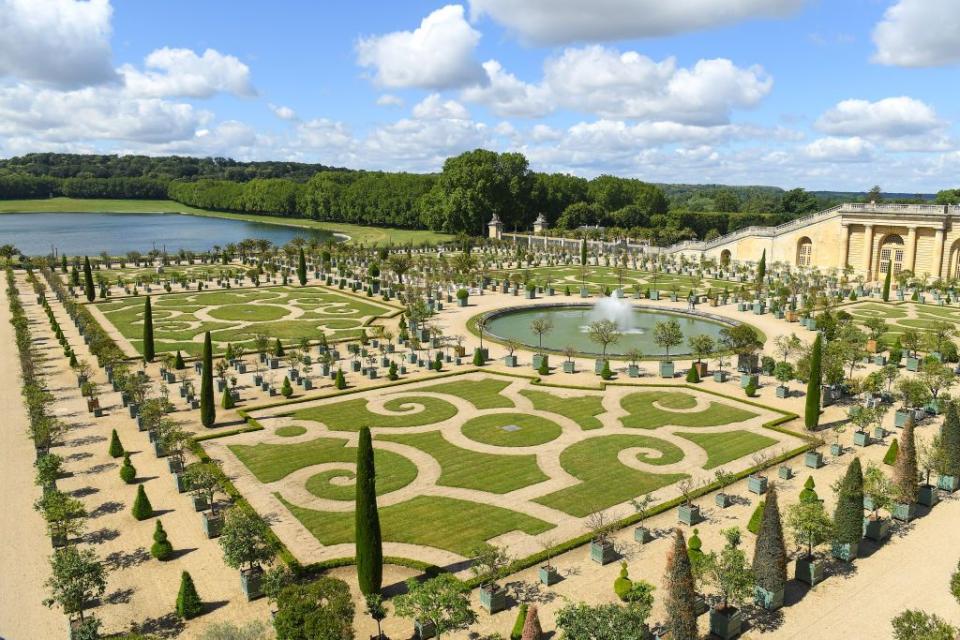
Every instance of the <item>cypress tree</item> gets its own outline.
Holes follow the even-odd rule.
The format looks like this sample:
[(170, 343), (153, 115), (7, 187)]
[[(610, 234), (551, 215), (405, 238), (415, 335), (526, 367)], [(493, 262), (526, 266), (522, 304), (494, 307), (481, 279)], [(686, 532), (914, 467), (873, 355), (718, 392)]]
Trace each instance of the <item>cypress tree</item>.
[(185, 368), (185, 363), (180, 350), (178, 349), (176, 353), (174, 364), (174, 369), (181, 370)]
[(153, 537), (154, 542), (150, 550), (151, 555), (158, 560), (163, 561), (168, 560), (174, 551), (160, 520), (157, 520), (155, 530)]
[(142, 484), (138, 486), (137, 494), (132, 509), (132, 514), (134, 518), (140, 521), (150, 518), (153, 514), (153, 508), (147, 496), (143, 485)]
[(285, 351), (279, 338), (277, 338), (275, 344), (273, 354), (274, 356), (279, 358), (285, 356)]
[(758, 537), (756, 541), (753, 559), (753, 568), (757, 586), (770, 593), (776, 593), (783, 590), (787, 579), (787, 553), (775, 487), (770, 487), (766, 493)]
[(765, 500), (761, 499), (758, 503), (751, 515), (751, 516), (748, 522), (747, 528), (749, 532), (759, 536), (765, 505)]
[(764, 248), (757, 269), (757, 285), (762, 286), (766, 273), (766, 252)]
[(222, 408), (226, 410), (233, 409), (235, 406), (234, 400), (229, 388), (225, 386), (222, 396), (221, 400), (221, 404)]
[(302, 246), (299, 250), (297, 273), (298, 279), (301, 286), (305, 286), (307, 279), (307, 270), (304, 252)]
[(201, 421), (204, 427), (213, 427), (216, 417), (216, 410), (214, 397), (213, 380), (212, 346), (210, 333), (208, 330), (205, 335), (202, 359), (201, 388), (200, 397)]
[(587, 263), (587, 249), (586, 238), (581, 239), (580, 254), (580, 264), (584, 267)]
[(176, 613), (180, 618), (187, 619), (191, 619), (202, 613), (203, 605), (194, 585), (192, 578), (188, 572), (182, 571), (181, 582), (175, 606)]
[(956, 402), (950, 402), (947, 406), (946, 416), (941, 427), (940, 438), (940, 444), (943, 449), (944, 461), (944, 474), (949, 476), (960, 477), (960, 416)]
[(153, 325), (151, 301), (151, 297), (146, 295), (143, 316), (143, 351), (144, 359), (149, 362), (153, 360), (155, 356), (154, 334)]
[(124, 456), (124, 450), (117, 433), (116, 429), (112, 429), (111, 439), (109, 447), (109, 455), (114, 458), (118, 458)]
[(71, 286), (75, 287), (80, 286), (80, 274), (75, 263), (71, 268)]
[(510, 640), (521, 640), (526, 618), (528, 607), (527, 603), (521, 603), (518, 609), (513, 628), (510, 634)]
[(884, 302), (889, 301), (890, 290), (891, 284), (891, 277), (892, 269), (888, 269), (884, 281), (883, 285), (882, 294), (882, 298)]
[(91, 302), (95, 299), (96, 295), (92, 273), (92, 269), (90, 263), (89, 258), (85, 255), (83, 270), (85, 295), (88, 301)]
[(665, 579), (667, 620), (666, 627), (672, 640), (695, 640), (699, 638), (697, 618), (694, 606), (696, 595), (694, 579), (683, 533), (678, 528), (675, 532), (673, 547), (668, 555)]
[(858, 544), (862, 537), (863, 507), (863, 477), (861, 464), (859, 458), (854, 458), (850, 463), (839, 488), (837, 504), (834, 514), (834, 527), (835, 541), (840, 544)]
[(335, 385), (336, 389), (341, 390), (345, 389), (347, 385), (345, 379), (342, 369), (338, 369), (335, 378)]
[(903, 426), (901, 440), (894, 467), (894, 481), (898, 502), (905, 504), (912, 504), (916, 502), (918, 493), (918, 468), (914, 434), (914, 421), (912, 415)]
[(535, 604), (528, 607), (526, 619), (521, 636), (521, 640), (542, 640), (543, 633), (538, 614), (537, 607)]
[(376, 478), (372, 439), (369, 427), (364, 426), (360, 430), (357, 457), (355, 523), (356, 557), (359, 588), (364, 595), (379, 593), (381, 588), (383, 562), (381, 532), (377, 503), (375, 482)]
[(814, 342), (811, 356), (810, 371), (807, 387), (804, 421), (807, 430), (815, 430), (819, 423), (820, 414), (822, 371), (822, 334), (818, 334)]
[(67, 257), (64, 253), (61, 256), (61, 272), (65, 274), (67, 273), (68, 269), (68, 264)]

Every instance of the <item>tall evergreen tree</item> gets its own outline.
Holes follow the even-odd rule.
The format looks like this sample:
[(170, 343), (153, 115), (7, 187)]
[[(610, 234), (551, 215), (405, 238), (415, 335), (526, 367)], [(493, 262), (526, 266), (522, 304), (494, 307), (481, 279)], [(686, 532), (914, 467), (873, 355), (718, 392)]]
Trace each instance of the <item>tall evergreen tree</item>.
[(667, 596), (666, 604), (667, 616), (666, 626), (672, 640), (695, 640), (699, 638), (697, 618), (695, 607), (696, 590), (691, 565), (683, 533), (678, 528), (675, 532), (673, 547), (668, 554), (666, 572), (664, 579)]
[(136, 520), (141, 521), (149, 518), (153, 516), (153, 509), (142, 484), (138, 486), (136, 497), (132, 507), (132, 514)]
[(807, 384), (806, 400), (804, 418), (805, 427), (809, 430), (815, 430), (819, 424), (820, 414), (822, 371), (822, 334), (818, 334), (813, 345), (811, 357), (809, 378)]
[(897, 502), (904, 504), (912, 504), (916, 502), (918, 495), (918, 468), (914, 429), (914, 421), (911, 415), (903, 426), (894, 469), (894, 482)]
[(145, 298), (143, 317), (143, 349), (144, 359), (149, 362), (153, 360), (155, 356), (154, 331), (152, 313), (151, 298), (148, 294)]
[(784, 589), (787, 578), (787, 552), (783, 532), (783, 528), (777, 500), (777, 492), (775, 487), (771, 487), (767, 490), (759, 532), (757, 537), (753, 559), (753, 569), (757, 586), (772, 594), (780, 592)]
[(766, 251), (764, 248), (757, 268), (757, 285), (762, 287), (766, 274)]
[(842, 544), (858, 544), (862, 537), (863, 517), (863, 476), (861, 464), (859, 458), (854, 458), (850, 463), (839, 487), (837, 503), (834, 514), (834, 528), (835, 542)]
[(947, 406), (946, 415), (940, 431), (940, 444), (943, 449), (944, 461), (944, 473), (949, 476), (960, 477), (960, 413), (956, 402), (949, 402)]
[(204, 427), (213, 427), (216, 417), (216, 408), (214, 399), (212, 345), (210, 332), (206, 331), (202, 356), (201, 388), (200, 397), (201, 421)]
[(891, 284), (891, 277), (892, 269), (888, 269), (886, 275), (884, 279), (882, 293), (882, 298), (885, 302), (889, 301), (890, 290)]
[(90, 303), (94, 300), (96, 295), (92, 273), (91, 263), (90, 265), (89, 257), (85, 256), (84, 259), (83, 273), (84, 279), (84, 290), (86, 298)]
[(369, 427), (365, 426), (360, 428), (357, 455), (355, 522), (356, 558), (359, 587), (362, 593), (366, 595), (380, 592), (382, 580), (382, 566), (383, 562), (381, 532), (377, 503), (375, 482), (376, 477), (372, 439)]
[(301, 286), (305, 286), (307, 279), (307, 270), (305, 256), (302, 246), (299, 250), (298, 262), (297, 271), (298, 279)]

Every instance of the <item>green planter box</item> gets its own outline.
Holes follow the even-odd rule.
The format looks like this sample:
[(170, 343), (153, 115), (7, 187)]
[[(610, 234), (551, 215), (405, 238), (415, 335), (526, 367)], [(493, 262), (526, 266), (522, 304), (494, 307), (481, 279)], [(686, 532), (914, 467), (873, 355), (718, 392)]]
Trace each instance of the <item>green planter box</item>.
[(749, 491), (758, 495), (762, 495), (766, 493), (768, 485), (768, 481), (767, 477), (759, 475), (752, 475), (748, 477), (748, 491)]
[(192, 498), (192, 503), (195, 511), (199, 512), (208, 510), (210, 506), (205, 496), (195, 495)]
[(539, 566), (539, 579), (540, 583), (547, 586), (551, 586), (562, 580), (562, 577), (555, 567), (548, 565)]
[(830, 449), (831, 455), (835, 457), (843, 455), (843, 448), (841, 444), (837, 443), (832, 443)]
[(935, 506), (940, 500), (937, 487), (932, 485), (920, 485), (918, 493), (918, 503), (931, 508)]
[(549, 356), (541, 354), (535, 354), (532, 359), (532, 368), (539, 370), (542, 364), (546, 362), (549, 367)]
[(769, 591), (759, 586), (755, 586), (754, 591), (754, 600), (756, 605), (768, 611), (774, 611), (782, 608), (784, 600), (784, 589), (780, 589), (775, 591)]
[(919, 358), (913, 357), (906, 357), (906, 367), (908, 371), (915, 372), (919, 370), (920, 362)]
[(722, 383), (726, 381), (728, 375), (727, 372), (718, 371), (713, 373), (713, 379), (715, 382)]
[(248, 601), (252, 601), (263, 596), (262, 587), (262, 582), (263, 570), (258, 567), (240, 571), (241, 587)]
[(174, 473), (173, 476), (178, 493), (186, 493), (189, 489), (189, 484), (185, 476), (179, 473)]
[(722, 509), (725, 509), (733, 503), (732, 497), (725, 493), (720, 492), (715, 495), (715, 504)]
[(591, 541), (590, 546), (590, 556), (591, 560), (599, 564), (604, 565), (612, 562), (617, 559), (617, 553), (611, 540), (605, 540), (603, 541)]
[(895, 413), (895, 427), (899, 427), (902, 428), (910, 418), (912, 412), (910, 410), (898, 409)]
[(778, 469), (778, 477), (783, 480), (791, 480), (794, 474), (791, 467), (785, 465), (781, 465)]
[(650, 530), (644, 526), (637, 526), (634, 531), (634, 540), (640, 544), (645, 544), (653, 540), (654, 538)]
[(731, 640), (740, 635), (742, 628), (742, 615), (739, 609), (733, 607), (729, 607), (724, 610), (711, 609), (709, 615), (709, 623), (711, 635), (716, 636), (724, 640)]
[(565, 361), (563, 364), (563, 372), (571, 374), (575, 373), (575, 361)]
[(659, 364), (659, 374), (661, 378), (674, 378), (674, 363), (671, 361), (661, 361)]
[(847, 562), (854, 560), (858, 554), (858, 543), (833, 543), (831, 553), (834, 558)]
[(868, 517), (863, 520), (863, 533), (864, 537), (878, 543), (883, 542), (889, 535), (891, 526), (890, 519), (882, 518), (873, 519)]
[(855, 431), (853, 435), (853, 439), (854, 445), (864, 447), (871, 445), (871, 439), (869, 433), (862, 431)]
[(804, 460), (805, 466), (813, 469), (817, 469), (823, 466), (823, 457), (821, 453), (817, 451), (808, 451), (805, 455)]
[(602, 359), (596, 359), (595, 362), (594, 371), (596, 374), (600, 374), (604, 367), (606, 360)]
[(222, 515), (218, 514), (214, 516), (204, 513), (201, 518), (205, 535), (210, 539), (212, 539), (220, 536), (222, 529), (224, 520)]
[(628, 376), (632, 378), (638, 378), (640, 374), (639, 371), (639, 366), (635, 364), (629, 364), (628, 367)]
[(507, 355), (509, 356), (504, 356), (504, 364), (508, 367), (517, 367), (517, 356), (513, 356)]
[(751, 382), (756, 386), (759, 386), (758, 382), (758, 376), (754, 374), (745, 374), (740, 376), (740, 388), (745, 389), (749, 386)]
[(886, 356), (878, 354), (874, 356), (873, 360), (875, 365), (881, 366), (885, 366), (887, 364), (887, 360)]
[(681, 523), (693, 526), (701, 522), (702, 520), (700, 509), (697, 505), (691, 504), (683, 504), (678, 506), (678, 519)]
[(789, 397), (789, 388), (782, 386), (776, 386), (776, 397), (783, 399)]
[(903, 522), (909, 522), (916, 518), (916, 504), (894, 503), (891, 509), (891, 514), (894, 519)]
[(947, 475), (943, 475), (938, 478), (937, 486), (941, 489), (953, 493), (960, 487), (960, 477)]
[(416, 620), (414, 623), (414, 638), (417, 640), (427, 640), (436, 636), (436, 631), (434, 623), (429, 621), (423, 622)]
[(479, 589), (481, 607), (485, 609), (488, 613), (493, 614), (503, 611), (506, 607), (506, 591), (498, 586), (486, 586)]
[(824, 573), (824, 563), (814, 558), (797, 558), (795, 565), (795, 578), (799, 581), (806, 583), (812, 587), (822, 582)]

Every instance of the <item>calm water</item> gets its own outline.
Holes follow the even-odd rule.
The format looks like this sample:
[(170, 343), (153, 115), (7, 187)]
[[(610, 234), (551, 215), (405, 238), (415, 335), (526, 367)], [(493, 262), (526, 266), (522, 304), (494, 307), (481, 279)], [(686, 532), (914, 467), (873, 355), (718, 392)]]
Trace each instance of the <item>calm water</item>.
[(103, 251), (115, 256), (131, 251), (145, 252), (155, 248), (173, 253), (181, 249), (200, 252), (208, 250), (215, 245), (223, 246), (248, 238), (261, 238), (269, 240), (276, 245), (283, 245), (297, 236), (308, 238), (315, 237), (323, 241), (334, 238), (329, 232), (228, 219), (199, 217), (172, 213), (13, 213), (0, 215), (0, 244), (13, 244), (26, 255), (48, 255), (54, 247), (58, 252), (70, 255), (96, 255)]
[[(487, 331), (494, 336), (505, 339), (513, 339), (536, 349), (539, 337), (530, 328), (531, 321), (537, 318), (549, 318), (554, 328), (543, 336), (543, 348), (561, 352), (567, 345), (582, 353), (600, 353), (602, 348), (599, 344), (590, 341), (587, 332), (588, 325), (597, 318), (593, 309), (586, 307), (548, 307), (540, 309), (535, 308), (506, 313), (491, 319), (487, 322)], [(611, 355), (623, 355), (635, 347), (647, 356), (661, 355), (665, 352), (653, 341), (654, 327), (657, 322), (673, 318), (678, 320), (685, 338), (682, 344), (671, 349), (670, 355), (685, 355), (690, 353), (686, 338), (700, 334), (708, 334), (716, 340), (724, 325), (710, 320), (689, 315), (631, 309), (630, 328), (623, 333), (618, 343), (609, 345), (607, 353)]]

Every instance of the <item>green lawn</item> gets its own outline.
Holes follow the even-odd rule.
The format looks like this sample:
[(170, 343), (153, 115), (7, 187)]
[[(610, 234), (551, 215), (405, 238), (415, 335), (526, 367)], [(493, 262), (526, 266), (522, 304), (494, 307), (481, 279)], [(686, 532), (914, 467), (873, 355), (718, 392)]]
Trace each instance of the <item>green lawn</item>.
[(622, 398), (621, 405), (630, 414), (620, 419), (624, 426), (630, 428), (654, 429), (667, 425), (687, 427), (708, 427), (740, 422), (756, 417), (758, 414), (721, 403), (711, 401), (706, 410), (692, 413), (683, 411), (668, 411), (653, 405), (656, 403), (667, 409), (689, 410), (697, 405), (696, 398), (688, 393), (671, 391), (649, 391), (630, 394)]
[[(323, 463), (356, 463), (356, 448), (346, 446), (348, 441), (337, 438), (318, 438), (302, 444), (276, 444), (260, 443), (256, 445), (229, 445), (230, 451), (263, 483), (275, 482), (300, 469)], [(412, 482), (417, 477), (417, 468), (411, 461), (393, 452), (375, 448), (374, 455), (377, 472), (377, 493), (395, 490)], [(339, 491), (344, 488), (327, 483), (331, 474), (324, 474), (326, 480), (313, 482), (314, 489), (324, 492), (322, 496), (334, 499), (353, 499), (353, 488), (349, 486), (349, 491)], [(337, 471), (331, 475), (352, 477), (352, 473)]]
[(51, 198), (31, 200), (12, 200), (0, 201), (0, 213), (21, 213), (40, 212), (63, 213), (139, 213), (172, 212), (198, 216), (230, 219), (310, 229), (321, 229), (350, 236), (350, 241), (367, 245), (435, 244), (451, 240), (453, 236), (430, 231), (375, 227), (300, 219), (280, 218), (275, 216), (219, 212), (199, 209), (168, 200), (131, 200)]
[(747, 431), (735, 430), (721, 433), (701, 433), (677, 432), (676, 435), (691, 441), (705, 450), (708, 455), (708, 460), (703, 469), (713, 469), (777, 443), (777, 440)]
[[(497, 536), (516, 530), (532, 535), (540, 534), (552, 528), (552, 524), (514, 511), (494, 506), (444, 497), (421, 496), (405, 502), (380, 508), (379, 512), (383, 541), (423, 545), (442, 549), (465, 556), (470, 556), (473, 550), (481, 544)], [(327, 545), (352, 542), (354, 538), (354, 512), (322, 512), (293, 505), (277, 494), (275, 495), (321, 543)]]
[(610, 435), (590, 438), (575, 444), (563, 451), (560, 458), (561, 464), (566, 471), (578, 479), (581, 483), (535, 499), (538, 503), (557, 509), (578, 517), (583, 517), (668, 485), (686, 477), (686, 474), (653, 474), (626, 467), (618, 459), (619, 452), (625, 448), (640, 447), (660, 451), (660, 457), (642, 452), (637, 456), (640, 461), (655, 465), (673, 464), (683, 459), (682, 450), (671, 443), (653, 437), (636, 435)]
[[(457, 414), (456, 408), (448, 402), (440, 399), (423, 396), (403, 396), (386, 401), (383, 406), (390, 411), (407, 412), (396, 415), (386, 415), (372, 412), (367, 409), (368, 399), (360, 398), (299, 410), (293, 414), (294, 419), (322, 422), (331, 430), (344, 431), (358, 431), (363, 426), (374, 428), (397, 427), (409, 427), (427, 425), (447, 420)], [(423, 405), (423, 411), (413, 405)]]
[(302, 435), (307, 432), (307, 429), (301, 426), (291, 425), (293, 426), (285, 426), (277, 428), (274, 432), (277, 436), (284, 437), (294, 437)]
[[(251, 353), (255, 335), (261, 333), (289, 344), (305, 338), (316, 341), (322, 332), (331, 340), (358, 336), (361, 327), (373, 319), (392, 312), (395, 308), (317, 287), (302, 288), (277, 286), (256, 289), (160, 294), (152, 297), (155, 345), (158, 352), (172, 352), (179, 349), (190, 355), (198, 355), (202, 349), (200, 338), (205, 331), (210, 331), (215, 350), (221, 352), (231, 343), (242, 345)], [(143, 313), (144, 297), (132, 297), (97, 303), (96, 307), (138, 351), (142, 350)], [(212, 320), (202, 319), (195, 315), (204, 308)], [(281, 305), (289, 305), (294, 311)]]
[(568, 398), (558, 396), (548, 392), (526, 389), (519, 392), (530, 400), (537, 411), (545, 411), (565, 416), (576, 422), (583, 430), (589, 430), (602, 428), (602, 424), (595, 416), (605, 412), (601, 396), (589, 395)]
[[(381, 495), (401, 489), (415, 480), (418, 474), (417, 466), (403, 456), (384, 450), (375, 449), (374, 454), (376, 473), (376, 494)], [(355, 499), (355, 471), (348, 469), (330, 469), (316, 474), (307, 479), (305, 486), (310, 493), (321, 498), (346, 501)], [(350, 482), (338, 483), (333, 482), (334, 478), (351, 481)]]
[(477, 409), (508, 408), (514, 406), (513, 401), (499, 393), (512, 383), (511, 381), (492, 378), (486, 378), (481, 380), (459, 380), (421, 388), (418, 391), (448, 394), (458, 397), (472, 403)]
[(502, 494), (542, 482), (548, 479), (539, 467), (535, 455), (497, 455), (466, 450), (450, 443), (437, 430), (427, 433), (376, 435), (374, 439), (406, 444), (427, 453), (439, 463), (441, 470), (438, 485), (469, 489), (498, 494)]
[(504, 447), (524, 447), (540, 445), (552, 441), (561, 435), (562, 431), (561, 427), (555, 423), (537, 415), (517, 413), (501, 413), (479, 416), (466, 422), (461, 428), (464, 435), (472, 440), (490, 445)]

